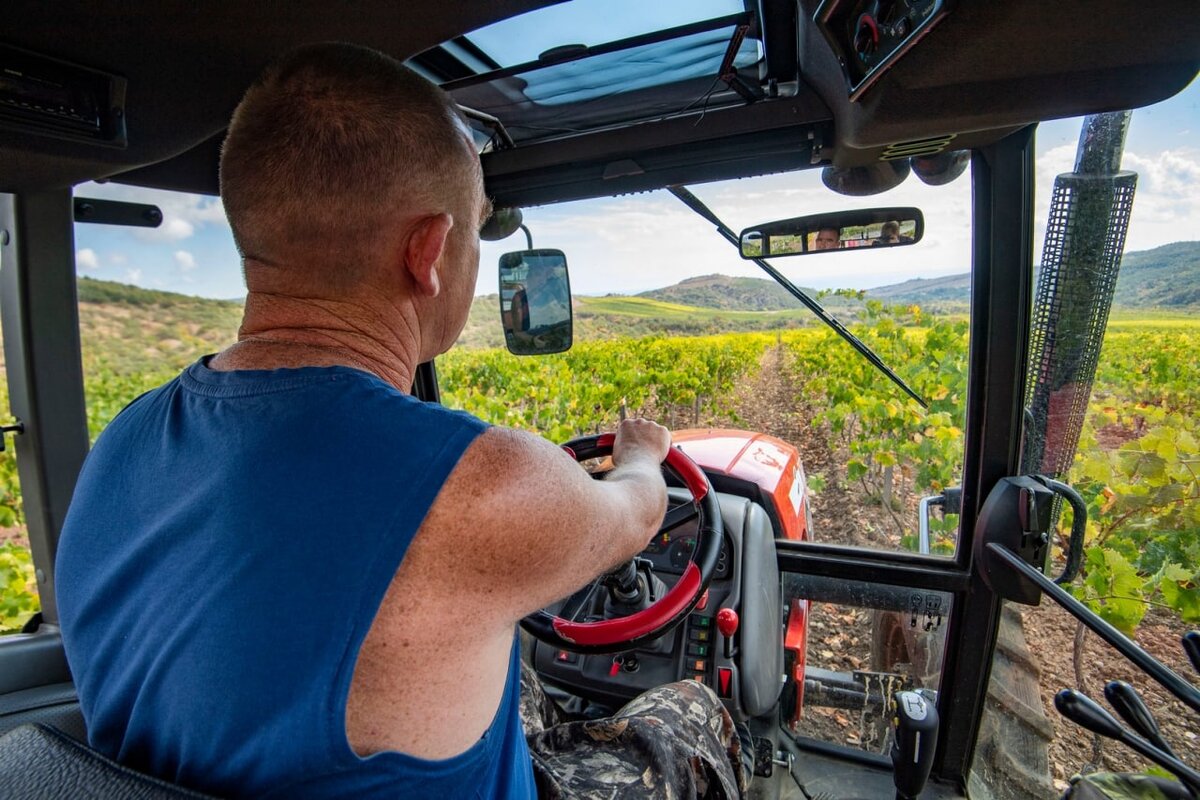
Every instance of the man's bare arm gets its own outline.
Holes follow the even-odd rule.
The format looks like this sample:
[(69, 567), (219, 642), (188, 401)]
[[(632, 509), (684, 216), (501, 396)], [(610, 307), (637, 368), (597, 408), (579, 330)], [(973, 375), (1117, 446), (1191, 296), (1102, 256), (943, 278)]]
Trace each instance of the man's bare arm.
[(510, 623), (576, 590), (601, 573), (640, 552), (658, 528), (666, 509), (666, 493), (659, 466), (669, 446), (669, 432), (647, 420), (628, 420), (619, 428), (613, 456), (616, 467), (603, 481), (594, 480), (560, 448), (537, 436), (501, 428), (487, 430), (468, 450), (443, 487), (409, 553), (431, 568), (445, 570), (459, 603), (476, 594), (499, 622)]

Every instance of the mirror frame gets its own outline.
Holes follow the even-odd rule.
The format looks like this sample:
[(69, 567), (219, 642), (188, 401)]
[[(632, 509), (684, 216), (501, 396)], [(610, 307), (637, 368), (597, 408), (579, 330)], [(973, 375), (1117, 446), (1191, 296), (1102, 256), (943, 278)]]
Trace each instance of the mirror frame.
[(823, 228), (843, 228), (853, 226), (879, 224), (890, 221), (913, 219), (916, 223), (911, 242), (898, 243), (900, 247), (920, 243), (924, 234), (924, 216), (918, 207), (882, 207), (829, 212), (774, 221), (748, 227), (742, 230), (738, 237), (739, 255), (746, 260), (763, 259), (865, 250), (873, 248), (842, 247), (832, 250), (804, 250), (771, 254), (747, 254), (745, 250), (745, 239), (748, 234), (768, 232), (772, 227), (783, 233), (793, 229), (803, 232), (795, 234), (806, 236), (813, 231)]
[[(565, 352), (573, 346), (574, 332), (573, 314), (574, 310), (571, 293), (569, 269), (564, 251), (552, 248), (537, 248), (508, 252), (500, 256), (498, 267), (498, 302), (501, 322), (506, 348), (512, 355), (523, 356), (547, 355)], [(563, 269), (563, 279), (566, 287), (568, 316), (564, 324), (568, 327), (564, 345), (560, 347), (535, 349), (527, 351), (516, 351), (513, 346), (513, 334), (505, 320), (504, 299), (504, 281), (503, 270), (507, 268), (505, 262), (528, 256), (551, 256), (556, 255), (562, 259)]]

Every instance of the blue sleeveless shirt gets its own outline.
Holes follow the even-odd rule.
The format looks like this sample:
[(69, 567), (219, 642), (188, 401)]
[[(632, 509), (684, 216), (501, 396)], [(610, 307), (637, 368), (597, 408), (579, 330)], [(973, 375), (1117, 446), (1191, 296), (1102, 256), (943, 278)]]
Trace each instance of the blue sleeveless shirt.
[(345, 367), (213, 372), (201, 360), (173, 381), (134, 400), (106, 429), (85, 461), (57, 554), (58, 598), (64, 642), (93, 747), (138, 770), (217, 795), (293, 798), (378, 797), (498, 798), (534, 796), (531, 762), (519, 719), (519, 666), (515, 636), (507, 683), (496, 717), (481, 739), (461, 755), (435, 762), (392, 751), (361, 758), (351, 750), (345, 732), (346, 703), (358, 651), (407, 548), (449, 473), (485, 425), (474, 417), (416, 400), (367, 373)]

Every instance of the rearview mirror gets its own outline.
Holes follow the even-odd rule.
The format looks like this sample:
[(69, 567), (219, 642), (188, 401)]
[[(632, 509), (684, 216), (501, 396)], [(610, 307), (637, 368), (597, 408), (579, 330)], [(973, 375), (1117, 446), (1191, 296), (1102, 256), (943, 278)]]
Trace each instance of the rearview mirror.
[(869, 247), (910, 245), (922, 240), (924, 226), (923, 215), (919, 209), (910, 207), (892, 207), (826, 213), (760, 224), (743, 230), (739, 238), (741, 256), (746, 259), (799, 255)]
[(542, 355), (566, 351), (571, 347), (573, 339), (573, 321), (568, 273), (564, 252), (553, 249), (539, 249), (507, 253), (501, 256), (499, 266), (500, 310), (507, 349), (515, 355)]

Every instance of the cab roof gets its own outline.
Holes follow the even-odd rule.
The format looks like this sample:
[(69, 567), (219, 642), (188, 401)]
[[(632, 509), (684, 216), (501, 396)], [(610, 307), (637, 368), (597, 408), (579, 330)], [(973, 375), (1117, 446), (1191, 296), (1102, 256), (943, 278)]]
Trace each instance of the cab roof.
[[(529, 205), (819, 166), (868, 164), (882, 157), (986, 145), (1034, 121), (1150, 105), (1185, 88), (1200, 67), (1200, 19), (1191, 0), (1153, 2), (1009, 0), (714, 0), (629, 4), (630, 13), (610, 11), (590, 0), (560, 5), (543, 0), (493, 0), (469, 3), (363, 0), (352, 5), (296, 0), (290, 3), (175, 0), (144, 4), (8, 0), (0, 51), (0, 191), (29, 191), (101, 179), (215, 195), (219, 148), (229, 116), (246, 87), (272, 58), (302, 43), (337, 40), (374, 47), (406, 62), (445, 88), (476, 121), (489, 192), (499, 204)], [(40, 71), (93, 84), (112, 81), (122, 137), (85, 136), (30, 122), (29, 112), (15, 103)]]

